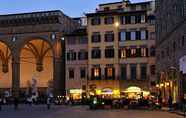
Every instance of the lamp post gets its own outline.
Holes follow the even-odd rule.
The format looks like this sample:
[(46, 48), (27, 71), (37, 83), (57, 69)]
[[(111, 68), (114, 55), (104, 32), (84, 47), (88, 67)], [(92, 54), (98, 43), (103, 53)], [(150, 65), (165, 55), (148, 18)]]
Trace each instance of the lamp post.
[[(117, 33), (116, 34), (119, 34), (119, 27), (120, 27), (120, 23), (119, 23), (119, 20), (114, 23), (114, 26), (116, 28), (116, 31)], [(119, 69), (119, 56), (117, 56), (117, 58), (116, 58), (116, 65), (118, 66)], [(117, 75), (114, 75), (116, 77), (116, 79), (118, 79), (118, 82), (120, 77), (117, 76), (120, 74), (118, 72), (119, 72), (119, 70), (117, 71)], [(118, 41), (117, 46), (119, 46), (119, 40), (117, 40)], [(119, 51), (119, 47), (116, 48), (117, 51)], [(119, 36), (117, 35), (117, 39), (119, 39)], [(117, 52), (117, 54), (120, 54)], [(121, 92), (121, 90), (120, 91)], [(115, 59), (114, 59), (115, 60)], [(115, 71), (115, 70), (114, 71)], [(118, 78), (117, 77), (118, 77)], [(119, 85), (118, 86), (119, 86)]]

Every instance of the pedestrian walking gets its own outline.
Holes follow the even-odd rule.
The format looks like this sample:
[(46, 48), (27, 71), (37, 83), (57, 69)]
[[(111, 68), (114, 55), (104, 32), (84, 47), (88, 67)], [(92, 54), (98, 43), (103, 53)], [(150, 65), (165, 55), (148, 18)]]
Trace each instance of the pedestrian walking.
[(18, 108), (19, 102), (18, 97), (14, 97), (14, 109), (17, 110)]

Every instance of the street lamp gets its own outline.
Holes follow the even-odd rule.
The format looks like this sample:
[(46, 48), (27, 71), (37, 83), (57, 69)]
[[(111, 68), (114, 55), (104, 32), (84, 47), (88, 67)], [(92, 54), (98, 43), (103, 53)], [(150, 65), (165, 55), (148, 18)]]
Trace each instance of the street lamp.
[(117, 28), (120, 26), (119, 22), (117, 22), (119, 21), (115, 22), (114, 26)]

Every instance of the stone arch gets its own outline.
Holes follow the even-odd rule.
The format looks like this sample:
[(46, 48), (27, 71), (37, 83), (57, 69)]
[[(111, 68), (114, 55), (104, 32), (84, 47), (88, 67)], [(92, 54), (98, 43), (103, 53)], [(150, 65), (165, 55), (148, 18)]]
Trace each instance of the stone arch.
[(0, 85), (1, 89), (4, 89), (11, 88), (12, 84), (12, 53), (10, 48), (8, 44), (4, 41), (0, 40)]
[(26, 45), (24, 44), (26, 44), (31, 41), (34, 40), (42, 40), (48, 43), (49, 46), (51, 47), (53, 55), (55, 54), (55, 51), (53, 47), (54, 47), (54, 42), (49, 39), (49, 38), (42, 36), (30, 36), (32, 37), (27, 38), (29, 37), (23, 38), (22, 38), (19, 44), (17, 45), (19, 45), (18, 49), (19, 55), (20, 56), (22, 48)]
[(48, 83), (53, 77), (54, 70), (53, 65), (54, 53), (52, 45), (49, 41), (42, 38), (34, 37), (34, 38), (32, 37), (25, 41), (22, 46), (20, 52), (20, 88), (27, 88), (28, 86), (28, 82), (32, 80), (31, 79), (35, 77), (37, 80), (37, 87), (40, 88), (46, 88)]

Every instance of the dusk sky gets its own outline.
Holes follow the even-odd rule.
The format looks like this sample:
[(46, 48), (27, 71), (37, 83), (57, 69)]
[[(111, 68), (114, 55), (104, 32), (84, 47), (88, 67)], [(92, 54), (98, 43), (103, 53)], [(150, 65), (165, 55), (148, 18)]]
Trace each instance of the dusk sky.
[[(10, 14), (15, 13), (32, 12), (36, 11), (53, 10), (61, 10), (66, 14), (72, 17), (75, 17), (82, 16), (84, 12), (85, 13), (89, 12), (93, 12), (98, 5), (98, 4), (103, 3), (114, 2), (118, 2), (122, 0), (1, 0), (0, 7), (0, 14)], [(131, 2), (141, 2), (146, 0), (131, 0)]]

